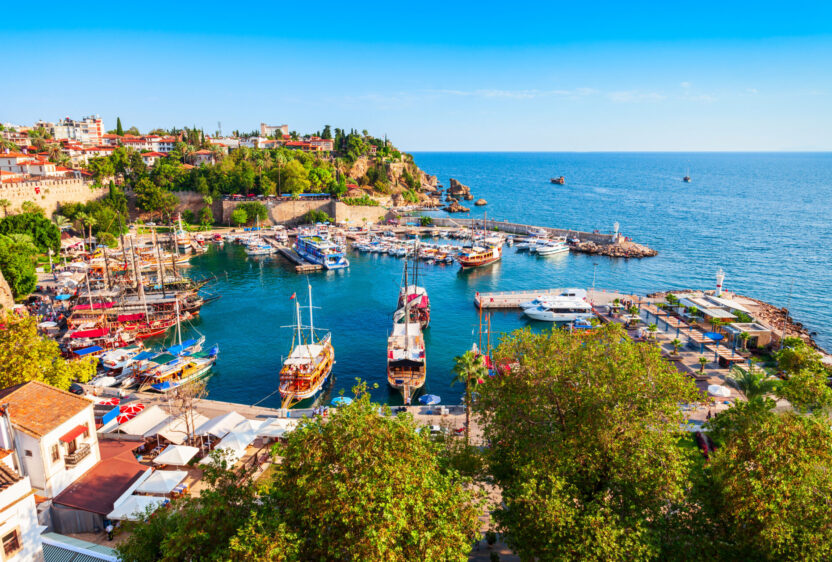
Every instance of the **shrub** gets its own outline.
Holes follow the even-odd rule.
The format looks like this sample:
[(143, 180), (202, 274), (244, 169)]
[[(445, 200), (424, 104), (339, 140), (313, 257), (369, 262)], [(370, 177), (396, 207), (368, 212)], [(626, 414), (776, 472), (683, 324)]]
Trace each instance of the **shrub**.
[(346, 204), (352, 206), (379, 206), (379, 202), (366, 195), (360, 197), (344, 198), (342, 201)]
[(318, 210), (311, 210), (305, 214), (303, 220), (304, 222), (309, 224), (320, 223), (329, 223), (334, 221), (326, 212)]

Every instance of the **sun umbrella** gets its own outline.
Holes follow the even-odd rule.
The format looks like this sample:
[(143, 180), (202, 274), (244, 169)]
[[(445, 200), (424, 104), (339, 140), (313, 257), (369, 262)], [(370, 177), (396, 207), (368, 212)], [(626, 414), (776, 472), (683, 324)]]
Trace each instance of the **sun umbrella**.
[(344, 396), (339, 396), (331, 399), (331, 405), (335, 407), (348, 405), (352, 403), (352, 398)]
[(134, 416), (140, 412), (144, 410), (145, 406), (141, 403), (130, 403), (132, 404), (122, 405), (119, 413), (126, 414), (131, 414)]
[(138, 414), (134, 413), (127, 414), (125, 413), (120, 413), (122, 414), (118, 415), (116, 419), (118, 424), (122, 424), (125, 423), (135, 417)]
[(441, 400), (439, 396), (431, 394), (420, 396), (419, 401), (420, 403), (426, 405), (432, 405), (439, 404)]
[(719, 385), (708, 385), (708, 392), (714, 396), (723, 397), (728, 397), (731, 395), (731, 391), (727, 387)]
[(121, 400), (117, 397), (113, 397), (103, 401), (99, 402), (99, 405), (113, 405), (111, 406), (119, 405), (120, 401)]

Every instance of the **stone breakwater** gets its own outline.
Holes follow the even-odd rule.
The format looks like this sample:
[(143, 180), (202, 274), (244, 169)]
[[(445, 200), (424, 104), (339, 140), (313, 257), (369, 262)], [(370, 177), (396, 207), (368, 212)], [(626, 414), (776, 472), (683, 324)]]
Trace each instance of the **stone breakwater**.
[(657, 255), (658, 251), (641, 244), (630, 241), (621, 240), (610, 244), (601, 244), (591, 241), (586, 241), (580, 242), (572, 246), (572, 250), (583, 253), (620, 258), (637, 258), (652, 257)]

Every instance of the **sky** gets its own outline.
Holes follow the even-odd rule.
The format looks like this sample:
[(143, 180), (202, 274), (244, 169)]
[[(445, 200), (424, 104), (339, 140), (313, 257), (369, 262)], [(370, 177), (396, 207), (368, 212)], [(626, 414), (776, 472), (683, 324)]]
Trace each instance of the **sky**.
[(699, 151), (832, 150), (832, 2), (640, 2), (571, 2), (423, 2), (377, 3), (221, 2), (150, 4), (87, 2), (69, 7), (64, 3), (37, 3), (38, 17), (25, 2), (5, 6), (0, 25), (5, 54), (0, 80), (0, 123), (24, 124), (99, 113), (107, 128), (114, 128), (116, 117), (141, 130), (197, 125), (208, 133), (257, 130), (259, 123), (286, 124), (301, 133), (319, 131), (325, 124), (387, 136), (406, 151)]

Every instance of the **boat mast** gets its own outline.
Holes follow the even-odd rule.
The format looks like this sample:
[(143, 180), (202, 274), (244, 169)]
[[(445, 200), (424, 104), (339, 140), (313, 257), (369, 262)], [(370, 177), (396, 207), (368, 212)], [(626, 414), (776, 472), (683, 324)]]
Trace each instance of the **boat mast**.
[(164, 268), (163, 264), (162, 257), (159, 246), (157, 242), (157, 238), (155, 228), (152, 232), (152, 238), (154, 247), (156, 251), (158, 263), (157, 262), (157, 267), (159, 279), (162, 289), (163, 297), (166, 298), (166, 294), (164, 276)]
[(148, 312), (141, 271), (136, 259), (132, 238), (130, 238), (130, 243), (131, 257), (137, 282), (138, 295), (140, 298), (144, 309), (145, 317), (145, 322), (150, 322)]
[(298, 345), (302, 345), (301, 317), (300, 307), (299, 300), (295, 298), (296, 302), (296, 306), (297, 332)]
[(181, 324), (179, 310), (178, 297), (175, 301), (176, 320), (177, 326), (177, 333), (178, 343), (181, 347), (182, 343), (181, 328)]
[(312, 294), (312, 289), (311, 285), (307, 280), (308, 288), (309, 307), (310, 325), (310, 344), (315, 342), (314, 328), (313, 317)]

